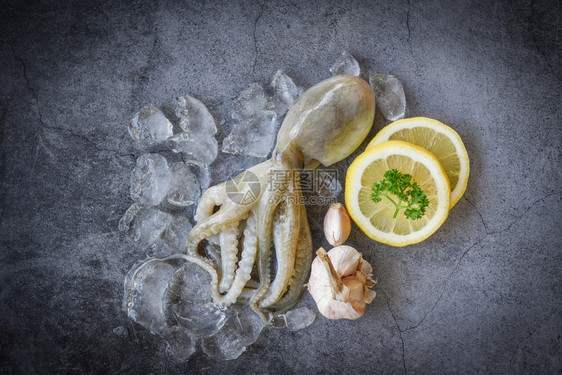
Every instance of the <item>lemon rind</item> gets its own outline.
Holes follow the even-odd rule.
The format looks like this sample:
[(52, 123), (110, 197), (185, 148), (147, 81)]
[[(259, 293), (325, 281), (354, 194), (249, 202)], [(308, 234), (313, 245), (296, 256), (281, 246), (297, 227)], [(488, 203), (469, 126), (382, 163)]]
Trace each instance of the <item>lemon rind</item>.
[(424, 126), (424, 122), (428, 123), (432, 123), (438, 128), (432, 127), (432, 129), (437, 130), (445, 134), (453, 143), (459, 157), (460, 165), (459, 178), (454, 190), (451, 192), (450, 209), (460, 200), (466, 190), (470, 171), (470, 163), (467, 151), (462, 139), (455, 130), (437, 120), (425, 117), (412, 117), (414, 118), (400, 119), (386, 126), (378, 132), (376, 136), (370, 141), (366, 148), (366, 151), (375, 145), (388, 141), (390, 136), (400, 130), (405, 129), (410, 129), (415, 127)]

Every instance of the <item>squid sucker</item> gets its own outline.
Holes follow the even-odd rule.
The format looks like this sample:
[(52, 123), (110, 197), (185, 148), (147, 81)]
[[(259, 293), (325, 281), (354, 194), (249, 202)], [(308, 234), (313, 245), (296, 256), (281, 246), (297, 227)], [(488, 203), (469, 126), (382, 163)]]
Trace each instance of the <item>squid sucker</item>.
[[(357, 149), (369, 132), (373, 123), (375, 111), (375, 97), (369, 84), (355, 76), (339, 75), (320, 82), (303, 93), (291, 106), (278, 132), (276, 146), (270, 159), (247, 170), (233, 179), (211, 187), (202, 194), (194, 217), (197, 223), (188, 235), (186, 253), (201, 260), (205, 270), (211, 274), (211, 295), (215, 304), (228, 306), (236, 302), (247, 303), (266, 322), (290, 309), (298, 302), (309, 274), (313, 253), (312, 241), (300, 183), (302, 169), (314, 169), (320, 165), (329, 166), (344, 159)], [(210, 246), (219, 246), (220, 250), (204, 251), (206, 241)]]

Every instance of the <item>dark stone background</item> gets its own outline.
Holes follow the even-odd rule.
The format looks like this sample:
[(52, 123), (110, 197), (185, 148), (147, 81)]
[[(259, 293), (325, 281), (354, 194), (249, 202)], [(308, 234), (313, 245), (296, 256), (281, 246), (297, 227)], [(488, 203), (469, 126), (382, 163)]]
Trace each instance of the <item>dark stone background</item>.
[[(296, 1), (259, 3), (247, 1), (200, 2), (188, 1), (99, 2), (49, 1), (2, 1), (0, 20), (0, 373), (429, 373), (558, 373), (562, 370), (561, 255), (561, 125), (560, 2), (534, 1)], [(282, 68), (306, 88), (329, 76), (329, 67), (344, 49), (354, 54), (368, 73), (393, 73), (404, 82), (410, 116), (431, 116), (454, 127), (464, 140), (471, 159), (471, 175), (467, 191), (438, 232), (421, 244), (395, 249), (369, 240), (355, 227), (350, 240), (375, 267), (378, 297), (359, 321), (316, 320), (310, 328), (299, 332), (265, 331), (256, 344), (236, 361), (216, 362), (198, 353), (187, 364), (177, 364), (165, 357), (163, 343), (121, 313), (122, 282), (129, 267), (146, 254), (132, 246), (116, 227), (131, 202), (128, 193), (130, 173), (139, 154), (126, 131), (130, 116), (145, 104), (166, 105), (176, 96), (191, 93), (208, 105), (219, 121), (224, 118), (217, 137), (220, 142), (229, 133), (231, 101), (252, 82), (268, 83), (276, 70)], [(214, 183), (224, 179), (229, 169), (251, 166), (260, 160), (220, 154), (213, 171)], [(316, 247), (325, 244), (317, 226), (325, 208), (311, 208)], [(126, 327), (127, 337), (119, 337), (111, 332), (118, 326)], [(378, 113), (371, 137), (385, 124)], [(338, 164), (342, 176), (353, 157)]]

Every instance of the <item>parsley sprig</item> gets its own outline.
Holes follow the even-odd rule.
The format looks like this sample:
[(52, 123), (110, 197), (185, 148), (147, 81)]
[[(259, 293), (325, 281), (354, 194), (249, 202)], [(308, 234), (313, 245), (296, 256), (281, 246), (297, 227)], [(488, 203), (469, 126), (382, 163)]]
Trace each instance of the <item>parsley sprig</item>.
[[(371, 199), (376, 203), (380, 202), (383, 195), (391, 201), (396, 208), (393, 218), (395, 218), (401, 209), (406, 209), (403, 214), (408, 218), (414, 220), (422, 217), (425, 213), (425, 208), (430, 204), (426, 195), (416, 183), (411, 183), (412, 177), (410, 174), (403, 174), (396, 169), (392, 169), (384, 173), (385, 178), (381, 181), (375, 182), (372, 189)], [(389, 192), (397, 198), (398, 202), (389, 196)]]

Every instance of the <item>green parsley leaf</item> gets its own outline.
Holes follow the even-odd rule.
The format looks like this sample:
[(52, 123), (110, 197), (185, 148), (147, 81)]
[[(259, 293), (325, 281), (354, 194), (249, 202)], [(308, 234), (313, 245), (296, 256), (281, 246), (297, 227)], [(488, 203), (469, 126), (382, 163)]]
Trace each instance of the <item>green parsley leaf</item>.
[[(414, 220), (422, 217), (425, 213), (425, 209), (429, 204), (426, 194), (421, 189), (416, 182), (411, 183), (412, 177), (410, 174), (403, 174), (396, 169), (392, 169), (384, 173), (384, 179), (373, 184), (372, 189), (371, 198), (375, 203), (379, 203), (384, 195), (397, 208), (392, 218), (395, 218), (401, 209), (405, 209), (404, 214), (406, 218)], [(394, 195), (393, 199), (389, 194)]]

